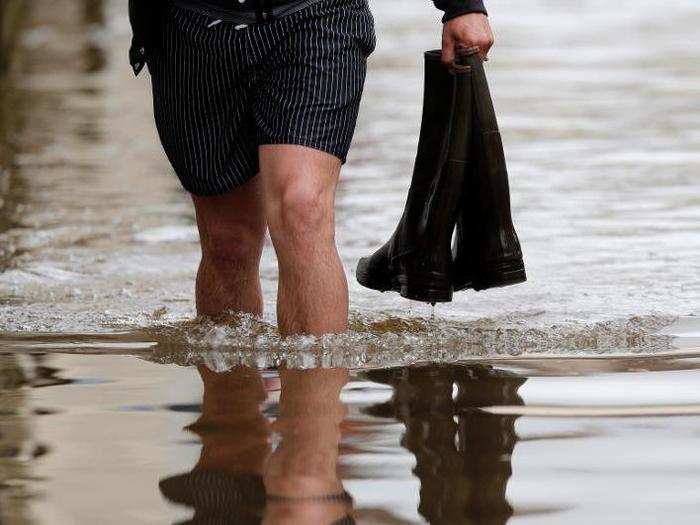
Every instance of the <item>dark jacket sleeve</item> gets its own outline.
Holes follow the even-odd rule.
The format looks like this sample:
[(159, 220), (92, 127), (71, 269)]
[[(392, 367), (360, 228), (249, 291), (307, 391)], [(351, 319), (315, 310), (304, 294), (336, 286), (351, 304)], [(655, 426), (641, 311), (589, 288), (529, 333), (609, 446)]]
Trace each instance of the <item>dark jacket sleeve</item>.
[(157, 42), (157, 37), (162, 15), (166, 4), (165, 0), (129, 0), (129, 17), (131, 24), (133, 35), (129, 56), (130, 63), (136, 75), (142, 70), (145, 65), (148, 54), (155, 46)]
[(470, 13), (480, 13), (487, 14), (483, 0), (433, 0), (433, 1), (437, 8), (445, 12), (443, 19), (443, 23), (462, 15)]

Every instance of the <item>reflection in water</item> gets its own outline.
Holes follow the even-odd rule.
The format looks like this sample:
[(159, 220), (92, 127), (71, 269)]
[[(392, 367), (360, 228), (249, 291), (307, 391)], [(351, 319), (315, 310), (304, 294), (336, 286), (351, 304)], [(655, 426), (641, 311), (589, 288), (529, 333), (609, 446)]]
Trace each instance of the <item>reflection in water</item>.
[[(383, 468), (405, 459), (393, 434), (397, 419), (406, 427), (402, 444), (416, 459), (415, 475), (421, 484), (419, 511), (428, 522), (504, 524), (527, 508), (573, 508), (559, 523), (681, 522), (700, 513), (697, 496), (700, 419), (687, 413), (698, 405), (696, 355), (673, 361), (641, 356), (673, 349), (670, 335), (654, 335), (676, 317), (697, 311), (698, 289), (687, 277), (697, 274), (699, 115), (695, 112), (700, 14), (695, 1), (668, 3), (661, 18), (655, 9), (637, 9), (638, 0), (602, 3), (580, 2), (574, 26), (569, 3), (491, 2), (504, 38), (490, 67), (506, 129), (517, 207), (533, 269), (533, 284), (502, 294), (464, 295), (436, 317), (387, 295), (368, 293), (351, 281), (355, 312), (352, 332), (340, 338), (293, 348), (278, 342), (269, 316), (260, 330), (179, 322), (192, 317), (191, 288), (199, 252), (191, 205), (168, 170), (153, 128), (147, 76), (134, 81), (125, 59), (129, 36), (125, 0), (31, 0), (15, 66), (0, 87), (0, 328), (24, 335), (3, 336), (0, 369), (0, 523), (98, 523), (171, 522), (160, 494), (193, 510), (192, 523), (330, 523), (347, 515), (383, 514), (380, 523), (396, 523), (414, 496), (411, 474)], [(415, 148), (421, 50), (437, 43), (428, 2), (374, 1), (381, 43), (373, 58), (355, 146), (338, 197), (339, 243), (348, 269), (393, 226), (404, 201), (407, 165)], [(381, 390), (358, 391), (356, 401), (381, 420), (349, 414), (346, 428), (354, 428), (354, 479), (343, 476), (358, 501), (355, 510), (341, 495), (343, 487), (335, 472), (344, 410), (338, 399), (344, 371), (281, 372), (284, 393), (278, 406), (267, 399), (275, 395), (256, 371), (238, 368), (221, 376), (200, 368), (205, 394), (202, 416), (188, 428), (202, 440), (201, 456), (194, 466), (187, 463), (192, 446), (178, 433), (189, 413), (159, 408), (193, 400), (187, 386), (192, 370), (109, 356), (70, 355), (70, 351), (145, 353), (161, 331), (175, 331), (179, 353), (163, 342), (147, 356), (154, 361), (216, 365), (221, 370), (240, 360), (271, 365), (297, 351), (298, 365), (369, 366), (491, 355), (567, 353), (592, 357), (586, 361), (521, 361), (509, 366), (535, 376), (599, 375), (572, 379), (536, 377), (529, 384), (539, 389), (523, 411), (517, 391), (524, 380), (484, 367), (402, 368), (369, 376), (394, 388), (392, 402), (368, 408)], [(266, 256), (261, 267), (266, 298), (275, 297), (275, 258)], [(511, 479), (515, 418), (523, 414), (517, 473), (518, 484)], [(156, 336), (92, 333), (110, 327), (155, 330)], [(697, 317), (689, 317), (685, 338), (697, 342)], [(297, 501), (301, 495), (337, 494), (333, 501)], [(635, 355), (624, 359), (598, 358), (611, 350)], [(546, 446), (534, 446), (531, 436), (547, 438)], [(180, 475), (153, 482), (172, 468)], [(68, 354), (28, 355), (37, 349)], [(374, 487), (390, 487), (375, 498)]]
[(195, 511), (192, 523), (200, 523), (224, 518), (239, 523), (254, 523), (262, 514), (265, 498), (265, 491), (262, 481), (263, 465), (269, 453), (268, 437), (269, 426), (260, 409), (266, 397), (261, 377), (256, 370), (245, 368), (237, 368), (228, 373), (216, 374), (201, 366), (199, 370), (204, 386), (201, 417), (187, 428), (198, 435), (202, 443), (201, 457), (191, 472), (162, 480), (160, 484), (162, 493), (171, 501), (193, 507)]
[(52, 452), (52, 447), (37, 440), (32, 424), (35, 417), (50, 415), (52, 410), (44, 408), (32, 407), (30, 388), (51, 387), (70, 384), (71, 380), (61, 377), (61, 370), (48, 365), (46, 355), (37, 353), (29, 355), (5, 354), (0, 355), (0, 523), (32, 523), (29, 517), (31, 497), (36, 495), (36, 487), (32, 487), (31, 483), (36, 477), (33, 471), (33, 462)]
[[(282, 387), (278, 418), (271, 425), (261, 411), (267, 396), (260, 373), (252, 368), (238, 367), (229, 372), (218, 374), (200, 366), (199, 371), (204, 387), (201, 417), (187, 428), (199, 436), (202, 443), (201, 456), (191, 472), (163, 479), (160, 484), (162, 494), (171, 501), (193, 507), (194, 515), (189, 523), (283, 523), (287, 524), (330, 523), (337, 525), (355, 523), (351, 516), (352, 500), (344, 490), (337, 473), (341, 423), (346, 412), (339, 398), (341, 389), (348, 381), (348, 370), (281, 370), (279, 374)], [(272, 451), (271, 436), (276, 436), (280, 441)]]
[(400, 420), (407, 428), (401, 444), (417, 457), (414, 473), (421, 481), (419, 513), (431, 524), (476, 524), (501, 525), (506, 523), (514, 513), (506, 498), (506, 488), (512, 473), (511, 458), (517, 438), (514, 427), (517, 416), (498, 416), (480, 411), (479, 407), (505, 405), (523, 405), (517, 391), (526, 380), (486, 366), (436, 366), (370, 371), (366, 376), (373, 381), (389, 384), (394, 388), (394, 396), (389, 402), (373, 406), (366, 411), (372, 415)]
[[(420, 366), (352, 373), (348, 386), (345, 370), (267, 371), (239, 367), (219, 375), (209, 369), (158, 365), (133, 357), (68, 353), (47, 355), (19, 352), (0, 355), (0, 523), (273, 523), (309, 523), (327, 525), (341, 520), (396, 525), (411, 523), (513, 525), (517, 522), (556, 523), (682, 523), (700, 511), (697, 490), (700, 461), (696, 452), (700, 418), (690, 415), (675, 417), (675, 409), (700, 404), (696, 369), (640, 373), (636, 366), (621, 373), (561, 377), (551, 368), (526, 372), (508, 364), (510, 373), (484, 365)], [(605, 408), (605, 416), (570, 417), (581, 406)], [(557, 417), (529, 417), (528, 411), (554, 406), (562, 409)], [(654, 419), (638, 412), (640, 404), (657, 408)], [(610, 414), (628, 407), (627, 418)], [(184, 440), (183, 427), (192, 434)], [(351, 492), (354, 503), (342, 494)]]
[[(204, 387), (201, 417), (186, 428), (198, 435), (202, 443), (201, 455), (191, 472), (163, 479), (159, 485), (166, 499), (195, 509), (190, 523), (352, 523), (352, 499), (345, 491), (338, 475), (339, 446), (346, 409), (338, 397), (349, 376), (346, 369), (280, 370), (281, 395), (278, 407), (268, 404), (264, 380), (257, 370), (243, 366), (221, 374), (202, 367), (198, 368)], [(518, 416), (499, 416), (480, 411), (480, 407), (523, 404), (517, 392), (525, 380), (487, 366), (445, 366), (438, 365), (366, 372), (368, 379), (394, 387), (393, 399), (364, 409), (370, 415), (399, 420), (407, 427), (401, 444), (417, 457), (414, 473), (421, 482), (419, 513), (431, 524), (505, 524), (514, 513), (505, 496), (511, 473), (511, 457), (517, 438), (513, 427)], [(265, 415), (277, 409), (278, 417), (271, 423)]]
[(21, 389), (27, 382), (26, 373), (16, 355), (0, 355), (0, 414), (5, 415), (0, 420), (0, 523), (21, 522), (27, 517), (27, 492), (22, 484), (15, 481), (29, 478), (29, 469), (26, 462), (22, 461), (22, 456), (31, 440), (31, 429), (26, 419), (18, 416), (27, 406), (26, 393)]

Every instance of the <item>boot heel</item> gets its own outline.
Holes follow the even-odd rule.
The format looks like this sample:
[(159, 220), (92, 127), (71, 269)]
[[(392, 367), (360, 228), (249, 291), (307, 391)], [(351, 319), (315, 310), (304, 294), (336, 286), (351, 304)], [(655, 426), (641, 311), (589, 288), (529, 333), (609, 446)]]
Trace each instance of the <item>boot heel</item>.
[(382, 272), (372, 269), (369, 259), (365, 258), (360, 260), (356, 269), (356, 279), (361, 285), (367, 288), (382, 292), (384, 292), (392, 290), (392, 283), (391, 278), (385, 276)]
[(443, 277), (427, 280), (424, 276), (414, 277), (403, 274), (398, 276), (395, 283), (395, 288), (403, 298), (428, 303), (440, 303), (451, 302), (453, 297), (453, 289), (450, 280)]
[(479, 269), (474, 279), (473, 288), (477, 291), (482, 291), (487, 289), (503, 287), (519, 284), (527, 280), (524, 264), (522, 260), (503, 262), (492, 267)]

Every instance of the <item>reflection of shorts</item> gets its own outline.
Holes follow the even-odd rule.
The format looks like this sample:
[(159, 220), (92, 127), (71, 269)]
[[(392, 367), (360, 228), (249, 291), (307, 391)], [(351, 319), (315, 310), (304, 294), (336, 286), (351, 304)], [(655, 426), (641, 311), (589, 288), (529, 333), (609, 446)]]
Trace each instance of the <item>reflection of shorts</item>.
[(151, 54), (148, 62), (153, 88), (155, 120), (165, 152), (185, 189), (197, 195), (223, 194), (251, 179), (258, 172), (258, 146), (262, 144), (294, 144), (306, 146), (332, 154), (344, 162), (353, 136), (366, 73), (366, 57), (374, 50), (375, 40), (373, 19), (366, 0), (322, 0), (310, 6), (278, 19), (247, 26), (213, 19), (203, 14), (171, 5), (164, 21), (161, 37), (161, 49)]

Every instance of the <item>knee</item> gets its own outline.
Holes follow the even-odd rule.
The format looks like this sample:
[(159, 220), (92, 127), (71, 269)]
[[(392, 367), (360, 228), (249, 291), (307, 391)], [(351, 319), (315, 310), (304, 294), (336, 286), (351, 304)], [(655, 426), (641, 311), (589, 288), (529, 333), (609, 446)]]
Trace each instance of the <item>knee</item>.
[(333, 235), (332, 219), (333, 215), (332, 204), (332, 195), (328, 196), (328, 190), (321, 185), (311, 182), (302, 182), (297, 179), (296, 183), (290, 185), (271, 198), (268, 207), (268, 222), (271, 236), (275, 242), (290, 242), (301, 243), (312, 240), (317, 242)]
[(216, 226), (208, 228), (202, 235), (201, 241), (203, 258), (210, 263), (228, 266), (244, 266), (257, 264), (262, 252), (264, 241), (265, 230), (264, 225), (238, 224), (239, 225)]

